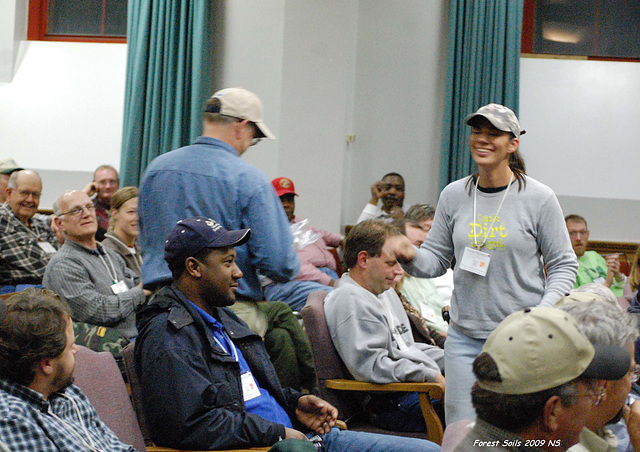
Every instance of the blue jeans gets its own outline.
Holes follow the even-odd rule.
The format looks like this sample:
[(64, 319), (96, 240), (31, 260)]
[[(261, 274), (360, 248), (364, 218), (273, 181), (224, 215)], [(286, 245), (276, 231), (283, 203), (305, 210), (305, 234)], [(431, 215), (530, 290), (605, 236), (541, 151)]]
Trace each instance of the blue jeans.
[(17, 285), (10, 285), (0, 286), (0, 294), (7, 294), (11, 293), (18, 292), (25, 290), (28, 288), (43, 288), (43, 286), (41, 285), (27, 284), (19, 284)]
[(263, 288), (266, 301), (282, 301), (288, 304), (293, 311), (300, 311), (304, 306), (310, 293), (320, 290), (331, 291), (332, 287), (324, 285), (314, 281), (309, 281), (294, 280), (284, 283), (273, 283), (268, 285)]
[(370, 452), (436, 452), (440, 450), (440, 446), (427, 440), (412, 438), (353, 431), (348, 430), (342, 431), (334, 427), (330, 432), (324, 435), (323, 438), (325, 445), (325, 452), (343, 452), (347, 451)]
[(418, 394), (413, 393), (388, 393), (376, 395), (372, 395), (367, 407), (371, 423), (380, 428), (396, 431), (405, 432), (425, 432), (427, 429), (421, 409)]
[(484, 345), (485, 340), (470, 338), (450, 325), (445, 343), (445, 376), (446, 380), (445, 403), (445, 419), (448, 426), (457, 421), (465, 419), (475, 420), (476, 414), (471, 401), (471, 389), (476, 380), (472, 370), (472, 364)]

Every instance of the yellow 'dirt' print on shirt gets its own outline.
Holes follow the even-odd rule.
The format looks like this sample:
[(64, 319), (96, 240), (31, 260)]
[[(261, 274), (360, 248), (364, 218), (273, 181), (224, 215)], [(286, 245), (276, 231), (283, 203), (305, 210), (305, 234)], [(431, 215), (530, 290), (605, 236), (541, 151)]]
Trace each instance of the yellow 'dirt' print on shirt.
[(474, 247), (476, 243), (479, 244), (485, 243), (486, 249), (491, 250), (501, 249), (506, 248), (502, 240), (507, 237), (507, 233), (503, 224), (499, 216), (494, 217), (493, 215), (478, 215), (476, 222), (470, 223), (470, 232), (468, 236), (470, 241), (470, 246)]

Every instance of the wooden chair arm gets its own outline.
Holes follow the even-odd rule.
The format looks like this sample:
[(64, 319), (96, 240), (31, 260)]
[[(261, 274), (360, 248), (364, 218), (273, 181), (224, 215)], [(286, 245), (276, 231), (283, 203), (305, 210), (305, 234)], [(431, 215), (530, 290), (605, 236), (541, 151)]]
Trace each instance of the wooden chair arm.
[(444, 388), (440, 383), (424, 382), (408, 382), (398, 383), (378, 384), (358, 381), (345, 379), (329, 379), (324, 381), (327, 388), (338, 390), (353, 391), (363, 391), (368, 392), (372, 391), (415, 392), (428, 394), (431, 398), (440, 399), (444, 396)]
[(427, 427), (427, 435), (428, 439), (438, 444), (442, 444), (443, 431), (443, 427), (440, 419), (431, 404), (431, 399), (443, 399), (444, 395), (444, 386), (438, 383), (415, 383), (413, 382), (401, 383), (377, 384), (344, 379), (329, 379), (324, 381), (327, 388), (337, 390), (371, 392), (379, 391), (408, 392), (418, 392), (421, 410)]

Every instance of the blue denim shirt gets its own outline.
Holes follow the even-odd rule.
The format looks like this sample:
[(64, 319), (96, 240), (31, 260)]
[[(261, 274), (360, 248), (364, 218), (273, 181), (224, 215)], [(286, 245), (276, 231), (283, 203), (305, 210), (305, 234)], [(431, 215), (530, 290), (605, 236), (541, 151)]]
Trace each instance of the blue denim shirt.
[(157, 157), (147, 169), (141, 186), (139, 211), (141, 242), (145, 255), (143, 266), (143, 280), (145, 285), (171, 280), (171, 275), (168, 266), (164, 259), (164, 244), (171, 230), (179, 220), (196, 216), (211, 217), (228, 230), (247, 228), (252, 230), (251, 238), (247, 244), (237, 247), (237, 262), (244, 275), (240, 281), (238, 293), (242, 296), (257, 300), (264, 299), (257, 272), (262, 274), (277, 282), (285, 282), (295, 277), (299, 270), (299, 262), (292, 244), (292, 235), (282, 205), (266, 176), (257, 168), (241, 160), (236, 150), (222, 141), (207, 137), (199, 137), (193, 145), (181, 148)]

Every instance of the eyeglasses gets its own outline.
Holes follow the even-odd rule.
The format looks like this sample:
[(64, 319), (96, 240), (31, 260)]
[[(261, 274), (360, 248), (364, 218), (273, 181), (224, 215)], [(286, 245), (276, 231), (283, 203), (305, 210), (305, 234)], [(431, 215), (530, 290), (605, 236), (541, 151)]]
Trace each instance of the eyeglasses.
[(253, 131), (253, 137), (255, 138), (252, 138), (250, 146), (253, 146), (257, 144), (261, 141), (262, 138), (259, 138), (255, 136), (259, 133), (259, 130), (257, 126), (254, 122), (249, 121), (248, 124), (250, 124)]
[(58, 215), (59, 217), (63, 216), (67, 216), (76, 217), (81, 216), (84, 211), (85, 210), (86, 210), (90, 213), (94, 212), (95, 210), (95, 204), (91, 203), (84, 206), (77, 207), (67, 212)]
[(631, 376), (631, 382), (636, 382), (640, 377), (640, 365), (636, 364), (628, 371), (627, 376)]
[(570, 237), (576, 237), (579, 235), (583, 236), (583, 237), (587, 235), (588, 231), (586, 230), (581, 230), (579, 231), (573, 231), (569, 232)]
[(574, 399), (572, 398), (587, 397), (591, 399), (591, 404), (595, 406), (599, 405), (604, 395), (604, 391), (600, 390), (597, 394), (594, 390), (590, 391), (585, 394), (575, 394), (568, 397)]
[(39, 192), (34, 192), (27, 190), (18, 190), (17, 193), (18, 193), (20, 197), (27, 199), (30, 195), (31, 196), (35, 199), (39, 199), (41, 197), (41, 193)]

